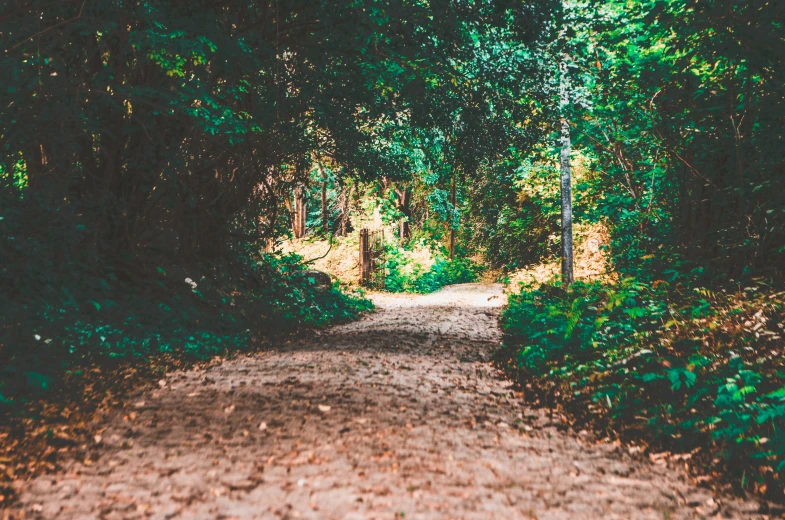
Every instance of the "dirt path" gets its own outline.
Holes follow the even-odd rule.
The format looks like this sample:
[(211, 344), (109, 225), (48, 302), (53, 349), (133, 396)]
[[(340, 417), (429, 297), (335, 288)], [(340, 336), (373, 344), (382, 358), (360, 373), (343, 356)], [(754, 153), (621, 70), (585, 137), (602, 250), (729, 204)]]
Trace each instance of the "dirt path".
[(555, 518), (606, 519), (733, 517), (759, 518), (756, 505), (720, 498), (686, 483), (684, 476), (662, 467), (632, 460), (615, 445), (590, 442), (587, 436), (569, 435), (550, 427), (544, 414), (525, 407), (487, 361), (500, 342), (495, 318), (502, 301), (500, 286), (468, 284), (420, 297), (380, 295), (374, 299), (381, 310), (365, 319), (265, 353), (230, 361), (205, 370), (171, 374), (154, 389), (145, 390), (132, 399), (125, 409), (107, 416), (97, 450), (102, 455), (92, 463), (72, 462), (62, 473), (37, 479), (23, 488), (18, 511), (5, 513), (11, 518), (106, 519), (156, 518), (207, 519), (305, 518), (320, 519), (466, 518), (471, 519)]

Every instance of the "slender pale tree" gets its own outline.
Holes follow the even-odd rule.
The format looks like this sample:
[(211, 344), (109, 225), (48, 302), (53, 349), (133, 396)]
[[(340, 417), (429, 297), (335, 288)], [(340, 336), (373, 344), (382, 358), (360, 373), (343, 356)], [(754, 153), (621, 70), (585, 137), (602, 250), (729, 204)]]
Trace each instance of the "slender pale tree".
[(561, 240), (562, 246), (561, 257), (562, 279), (566, 288), (574, 282), (573, 265), (572, 203), (571, 180), (571, 142), (569, 118), (570, 90), (566, 55), (562, 55), (559, 65), (560, 80), (560, 100), (559, 104), (561, 125), (560, 137), (561, 153), (560, 157), (561, 197)]

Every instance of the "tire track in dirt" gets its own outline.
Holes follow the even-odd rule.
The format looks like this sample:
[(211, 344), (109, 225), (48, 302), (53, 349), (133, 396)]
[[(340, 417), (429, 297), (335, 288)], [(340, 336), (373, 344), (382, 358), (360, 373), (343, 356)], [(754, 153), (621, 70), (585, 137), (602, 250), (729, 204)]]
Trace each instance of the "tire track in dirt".
[(689, 484), (684, 474), (629, 458), (617, 445), (592, 442), (588, 436), (572, 435), (552, 428), (543, 412), (528, 408), (488, 361), (499, 345), (498, 314), (503, 298), (500, 285), (464, 284), (428, 296), (374, 295), (379, 311), (359, 321), (283, 345), (277, 349), (229, 361), (205, 369), (170, 374), (156, 389), (143, 389), (120, 410), (103, 417), (99, 438), (101, 457), (91, 463), (72, 461), (59, 473), (24, 483), (16, 509), (4, 513), (4, 518), (113, 519), (340, 519), (451, 518), (480, 519), (567, 519), (761, 518), (757, 504), (717, 496)]

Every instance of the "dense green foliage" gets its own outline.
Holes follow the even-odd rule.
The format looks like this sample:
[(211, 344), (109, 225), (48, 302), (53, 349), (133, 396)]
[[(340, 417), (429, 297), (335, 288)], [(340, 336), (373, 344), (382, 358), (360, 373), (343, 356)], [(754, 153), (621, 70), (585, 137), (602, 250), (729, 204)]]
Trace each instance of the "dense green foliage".
[[(354, 174), (370, 177), (396, 173), (403, 160), (389, 133), (408, 125), (438, 135), (462, 118), (462, 139), (479, 139), (486, 130), (492, 102), (521, 119), (525, 115), (514, 97), (495, 92), (497, 68), (467, 69), (481, 66), (476, 55), (495, 34), (526, 41), (536, 38), (543, 11), (520, 3), (467, 5), (456, 1), (434, 6), (418, 2), (240, 2), (178, 2), (163, 0), (97, 2), (18, 1), (2, 18), (2, 90), (6, 98), (0, 109), (4, 125), (0, 139), (4, 172), (22, 159), (29, 190), (47, 193), (55, 204), (66, 203), (95, 223), (99, 246), (129, 254), (157, 247), (183, 261), (219, 259), (238, 234), (273, 238), (280, 207), (295, 185), (305, 183), (313, 153), (332, 158)], [(503, 133), (482, 142), (503, 147)]]
[[(512, 298), (503, 319), (506, 349), (501, 355), (523, 383), (531, 385), (542, 402), (555, 399), (578, 417), (606, 431), (647, 442), (654, 448), (687, 453), (741, 487), (776, 494), (782, 487), (781, 473), (785, 465), (785, 373), (781, 370), (783, 351), (783, 267), (785, 260), (785, 206), (781, 153), (785, 138), (785, 100), (781, 93), (785, 72), (778, 57), (785, 49), (785, 6), (780, 2), (655, 0), (635, 2), (570, 1), (565, 12), (561, 49), (569, 65), (573, 104), (569, 115), (577, 152), (590, 172), (575, 181), (577, 222), (602, 222), (609, 228), (611, 261), (621, 281), (579, 283), (564, 291), (557, 280), (543, 287), (526, 287)], [(529, 233), (540, 233), (528, 210), (514, 221)], [(526, 191), (542, 185), (536, 178), (523, 179)], [(501, 219), (492, 230), (504, 231)]]
[(461, 236), (464, 242), (481, 251), (492, 265), (512, 270), (534, 263), (554, 252), (558, 243), (557, 234), (559, 223), (559, 198), (558, 185), (553, 181), (559, 176), (552, 163), (545, 160), (543, 151), (536, 153), (530, 150), (530, 158), (525, 158), (519, 153), (514, 153), (511, 158), (490, 167), (488, 172), (467, 187), (467, 217), (461, 223)]
[(458, 257), (452, 260), (446, 257), (443, 252), (436, 256), (435, 263), (426, 269), (406, 254), (406, 250), (394, 249), (388, 252), (387, 257), (385, 289), (392, 292), (429, 293), (437, 291), (447, 285), (473, 282), (477, 280), (483, 269), (469, 259)]
[[(450, 172), (504, 149), (510, 141), (535, 142), (535, 132), (511, 124), (534, 116), (530, 104), (520, 102), (527, 87), (516, 80), (519, 72), (539, 73), (539, 64), (524, 53), (546, 33), (558, 2), (425, 2), (417, 0), (305, 1), (120, 0), (92, 1), (11, 0), (0, 13), (0, 347), (2, 401), (25, 397), (73, 365), (166, 352), (198, 356), (246, 346), (252, 336), (351, 317), (368, 304), (337, 292), (318, 293), (301, 274), (297, 259), (262, 253), (290, 231), (293, 195), (314, 190), (314, 182), (324, 181), (326, 195), (347, 200), (349, 188), (423, 179), (442, 189)], [(328, 209), (328, 226), (319, 220), (317, 204), (309, 204), (311, 219), (305, 224), (335, 230), (336, 209)], [(507, 60), (488, 60), (489, 54), (503, 48), (515, 51)]]
[(616, 219), (631, 242), (622, 245), (630, 254), (634, 248), (639, 258), (651, 253), (661, 257), (661, 247), (675, 247), (680, 255), (722, 279), (753, 274), (782, 277), (785, 263), (785, 209), (783, 165), (775, 159), (785, 138), (785, 100), (780, 92), (785, 76), (779, 57), (784, 49), (783, 26), (785, 7), (781, 2), (749, 3), (721, 0), (706, 2), (678, 0), (662, 1), (585, 3), (574, 6), (567, 14), (575, 33), (573, 47), (576, 99), (588, 109), (575, 111), (576, 138), (596, 158), (596, 170), (603, 173), (595, 189), (601, 199), (597, 213)]
[(610, 431), (647, 442), (654, 447), (684, 453), (699, 449), (703, 462), (709, 464), (714, 454), (721, 455), (725, 473), (743, 484), (771, 480), (785, 463), (785, 377), (781, 365), (782, 329), (777, 327), (785, 317), (785, 292), (772, 298), (758, 293), (759, 286), (739, 287), (736, 293), (715, 293), (688, 280), (644, 282), (630, 277), (613, 286), (578, 282), (566, 292), (556, 288), (528, 288), (512, 298), (503, 319), (506, 345), (515, 347), (513, 363), (521, 380), (533, 386), (538, 397), (545, 399), (549, 391), (562, 392), (566, 408), (583, 420)]
[(95, 254), (92, 222), (68, 213), (67, 207), (51, 209), (39, 204), (34, 212), (29, 211), (34, 202), (18, 196), (2, 196), (2, 225), (6, 235), (0, 248), (0, 283), (6, 299), (0, 323), (1, 368), (0, 375), (0, 402), (10, 406), (12, 400), (25, 399), (51, 387), (65, 370), (97, 364), (102, 365), (142, 361), (153, 355), (165, 354), (199, 360), (229, 351), (247, 349), (258, 336), (288, 331), (304, 325), (321, 326), (334, 321), (351, 319), (371, 305), (365, 300), (333, 289), (321, 292), (302, 274), (303, 268), (297, 257), (261, 256), (245, 243), (235, 247), (236, 262), (222, 265), (184, 265), (171, 262), (148, 266), (123, 263)]

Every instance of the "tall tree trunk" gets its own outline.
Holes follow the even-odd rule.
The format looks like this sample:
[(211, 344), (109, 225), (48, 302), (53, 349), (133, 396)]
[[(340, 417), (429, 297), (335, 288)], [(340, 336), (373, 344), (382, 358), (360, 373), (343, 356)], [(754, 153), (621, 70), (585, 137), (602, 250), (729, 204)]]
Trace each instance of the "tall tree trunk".
[(294, 207), (293, 198), (286, 196), (282, 198), (290, 219), (293, 233), (295, 230), (295, 224), (296, 220)]
[(38, 189), (42, 184), (42, 177), (47, 165), (47, 157), (45, 153), (43, 144), (33, 144), (25, 149), (23, 156), (25, 161), (28, 185), (29, 189), (34, 190)]
[(339, 232), (340, 236), (346, 236), (349, 231), (349, 223), (350, 191), (344, 186), (341, 191), (340, 200), (341, 213), (340, 220)]
[[(450, 228), (449, 251), (450, 259), (453, 260), (455, 256), (455, 231), (452, 218), (450, 224)], [(456, 204), (457, 200), (456, 193), (456, 177), (454, 171), (453, 173), (451, 183), (451, 187), (450, 202), (452, 206), (452, 210), (455, 211)]]
[(321, 202), (322, 224), (322, 232), (325, 233), (329, 230), (329, 218), (327, 200), (327, 191), (328, 177), (325, 169), (323, 165), (320, 161), (317, 161), (317, 166), (321, 175), (322, 180), (321, 187)]
[(294, 199), (293, 232), (295, 238), (301, 238), (305, 235), (306, 229), (307, 209), (305, 191), (305, 187), (296, 187), (294, 193)]
[(298, 209), (300, 232), (300, 236), (303, 237), (306, 235), (307, 227), (307, 202), (305, 188), (303, 188), (301, 192), (301, 201)]
[(368, 251), (369, 247), (368, 241), (369, 237), (368, 229), (362, 229), (360, 232), (359, 242), (360, 256), (359, 260), (360, 274), (360, 281), (361, 285), (367, 285), (371, 272), (371, 265), (370, 256)]
[(565, 287), (569, 287), (574, 282), (573, 264), (572, 202), (571, 185), (571, 143), (570, 128), (568, 118), (569, 96), (569, 86), (566, 61), (562, 60), (559, 65), (560, 73), (561, 148), (560, 164), (561, 168), (561, 206), (562, 234), (561, 238), (562, 244), (562, 279)]

